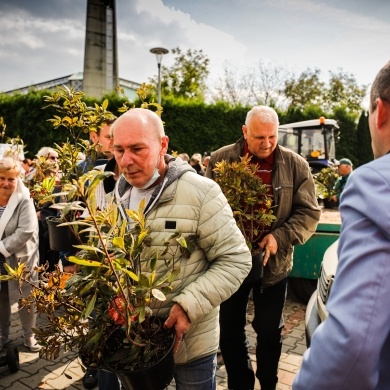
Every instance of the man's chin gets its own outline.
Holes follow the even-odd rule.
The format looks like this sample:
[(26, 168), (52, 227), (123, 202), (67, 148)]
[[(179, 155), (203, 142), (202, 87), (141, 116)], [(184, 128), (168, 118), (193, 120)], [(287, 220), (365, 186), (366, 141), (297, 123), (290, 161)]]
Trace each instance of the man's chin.
[(137, 180), (134, 174), (130, 174), (123, 172), (123, 174), (125, 177), (127, 182), (134, 187), (138, 188), (142, 187), (142, 183), (139, 182), (139, 180)]

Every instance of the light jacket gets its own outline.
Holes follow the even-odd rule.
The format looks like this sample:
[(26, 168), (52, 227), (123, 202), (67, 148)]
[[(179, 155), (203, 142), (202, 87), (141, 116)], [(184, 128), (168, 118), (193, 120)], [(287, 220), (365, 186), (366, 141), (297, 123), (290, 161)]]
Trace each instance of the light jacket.
[[(271, 256), (264, 270), (262, 284), (265, 288), (275, 284), (289, 275), (293, 265), (293, 246), (305, 243), (315, 231), (320, 217), (321, 211), (318, 205), (313, 178), (307, 161), (296, 153), (288, 149), (278, 145), (275, 151), (275, 158), (272, 176), (276, 220), (272, 223), (270, 231), (277, 241), (278, 249), (276, 255)], [(245, 140), (242, 138), (235, 143), (221, 148), (212, 154), (206, 173), (207, 178), (215, 178), (214, 168), (216, 163), (225, 160), (230, 163), (234, 161), (239, 161), (243, 154)]]
[[(150, 232), (151, 244), (143, 253), (145, 257), (157, 250), (161, 252), (165, 249), (164, 243), (176, 232), (180, 231), (186, 239), (193, 235), (197, 235), (194, 250), (188, 259), (180, 258), (181, 271), (178, 279), (172, 283), (173, 290), (157, 313), (163, 316), (168, 315), (169, 309), (175, 301), (185, 310), (191, 322), (191, 326), (175, 356), (175, 364), (181, 364), (216, 353), (219, 342), (219, 305), (237, 290), (251, 268), (251, 255), (243, 237), (236, 224), (230, 207), (219, 186), (214, 182), (197, 174), (188, 163), (167, 155), (168, 170), (163, 182), (156, 187), (145, 211), (148, 227)], [(122, 208), (128, 204), (123, 196), (131, 187), (122, 175), (118, 180), (115, 192), (116, 199), (123, 201)], [(162, 260), (158, 266), (157, 273), (166, 273), (166, 265)]]
[(39, 261), (38, 240), (38, 221), (34, 205), (27, 188), (23, 183), (21, 179), (18, 179), (17, 187), (11, 196), (0, 220), (0, 253), (6, 258), (6, 262), (13, 267), (16, 266), (18, 259), (27, 264), (29, 270), (33, 270), (33, 267), (38, 265)]

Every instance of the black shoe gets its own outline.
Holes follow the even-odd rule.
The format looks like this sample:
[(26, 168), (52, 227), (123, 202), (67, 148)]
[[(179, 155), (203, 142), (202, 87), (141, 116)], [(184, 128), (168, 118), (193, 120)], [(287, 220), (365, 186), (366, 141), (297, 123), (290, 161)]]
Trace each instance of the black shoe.
[(92, 389), (98, 385), (98, 370), (96, 369), (88, 368), (85, 373), (82, 381), (85, 389)]

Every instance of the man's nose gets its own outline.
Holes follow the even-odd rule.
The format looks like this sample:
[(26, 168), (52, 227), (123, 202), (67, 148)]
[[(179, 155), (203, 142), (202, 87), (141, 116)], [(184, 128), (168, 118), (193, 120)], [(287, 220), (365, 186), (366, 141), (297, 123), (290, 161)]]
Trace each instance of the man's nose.
[(264, 139), (262, 143), (262, 147), (265, 149), (269, 148), (271, 146), (271, 142), (267, 139)]
[(131, 165), (133, 162), (133, 157), (131, 152), (129, 151), (125, 151), (123, 154), (120, 162), (122, 166), (124, 166)]

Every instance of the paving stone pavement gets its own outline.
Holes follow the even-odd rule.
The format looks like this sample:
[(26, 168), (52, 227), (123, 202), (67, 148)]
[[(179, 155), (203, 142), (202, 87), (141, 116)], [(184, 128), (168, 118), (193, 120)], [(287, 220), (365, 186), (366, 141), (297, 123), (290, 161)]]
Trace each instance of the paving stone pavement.
[[(11, 374), (6, 366), (0, 367), (0, 389), (25, 390), (49, 389), (54, 390), (84, 390), (82, 383), (83, 371), (77, 359), (77, 353), (64, 353), (55, 361), (50, 361), (39, 357), (39, 353), (31, 353), (23, 344), (23, 335), (17, 312), (17, 304), (12, 304), (12, 317), (10, 337), (11, 341), (19, 350), (20, 368), (18, 372)], [(306, 306), (300, 302), (293, 292), (289, 290), (284, 312), (285, 326), (283, 340), (282, 354), (279, 366), (279, 382), (276, 390), (292, 390), (292, 383), (301, 363), (303, 354), (306, 349), (304, 329), (304, 318)], [(250, 344), (250, 351), (253, 367), (256, 367), (255, 350), (256, 341), (254, 332), (250, 324), (253, 314), (253, 308), (250, 301), (248, 309), (247, 333)], [(227, 379), (225, 367), (221, 366), (217, 371), (217, 390), (227, 390)], [(175, 390), (174, 381), (166, 390)], [(260, 384), (256, 381), (255, 390), (260, 390)], [(4, 350), (0, 355), (4, 356)]]

